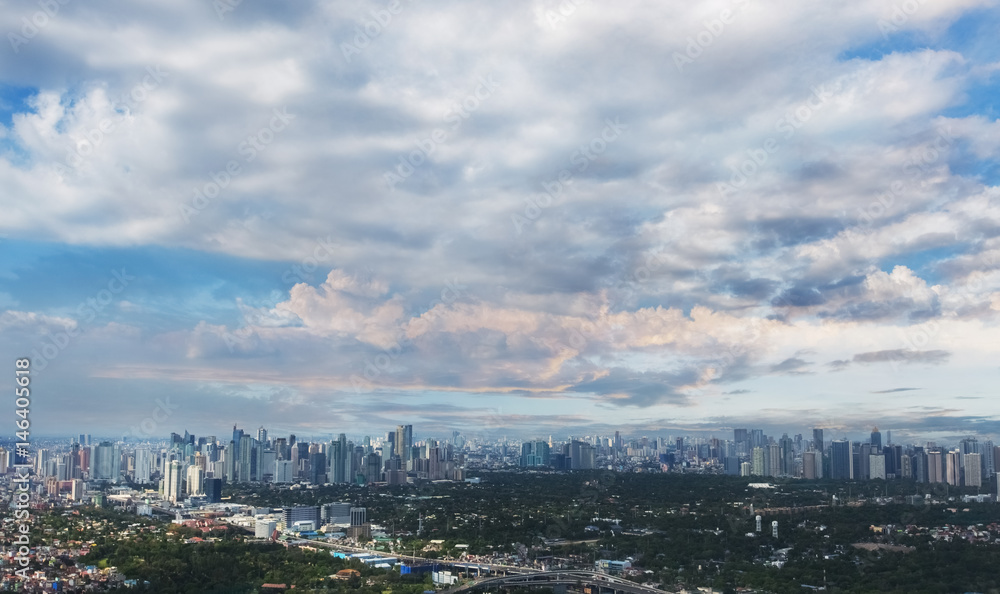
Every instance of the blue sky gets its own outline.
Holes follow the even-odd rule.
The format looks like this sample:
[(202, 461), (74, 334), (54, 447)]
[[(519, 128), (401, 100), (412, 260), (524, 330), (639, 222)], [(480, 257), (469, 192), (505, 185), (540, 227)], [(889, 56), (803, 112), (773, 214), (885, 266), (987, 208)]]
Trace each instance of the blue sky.
[(8, 44), (0, 53), (0, 355), (36, 357), (38, 397), (33, 421), (41, 434), (132, 432), (165, 397), (180, 404), (157, 431), (223, 432), (232, 422), (312, 435), (378, 433), (400, 422), (413, 423), (421, 434), (539, 435), (725, 433), (734, 426), (761, 426), (776, 432), (825, 427), (831, 436), (865, 434), (874, 423), (900, 437), (945, 439), (972, 433), (1000, 438), (995, 400), (1000, 304), (1000, 121), (996, 100), (1000, 73), (1000, 8), (995, 1), (894, 4), (881, 0), (829, 3), (716, 1), (686, 6), (647, 2), (407, 3), (383, 25), (372, 20), (385, 3), (304, 2), (282, 7), (242, 4), (220, 16), (209, 2), (66, 4), (34, 35), (19, 30), (36, 5), (3, 11)]

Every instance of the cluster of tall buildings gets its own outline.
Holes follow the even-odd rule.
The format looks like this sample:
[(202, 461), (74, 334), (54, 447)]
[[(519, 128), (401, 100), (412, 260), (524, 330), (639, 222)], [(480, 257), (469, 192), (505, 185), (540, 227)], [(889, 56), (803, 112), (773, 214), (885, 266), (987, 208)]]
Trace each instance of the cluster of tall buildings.
[(382, 437), (366, 437), (359, 444), (349, 440), (344, 433), (329, 441), (303, 441), (293, 435), (271, 438), (263, 426), (253, 435), (235, 426), (230, 439), (221, 441), (215, 436), (197, 437), (187, 432), (182, 435), (173, 433), (166, 447), (156, 449), (146, 444), (128, 450), (122, 444), (105, 441), (91, 446), (89, 436), (81, 435), (66, 452), (52, 453), (42, 448), (36, 455), (36, 473), (55, 482), (57, 491), (66, 480), (118, 482), (125, 479), (141, 484), (159, 484), (162, 497), (172, 502), (194, 497), (203, 497), (210, 502), (218, 499), (223, 482), (312, 483), (364, 484), (375, 483), (401, 484), (413, 479), (440, 480), (464, 480), (465, 456), (459, 450), (463, 441), (456, 431), (451, 442), (428, 439), (414, 444), (412, 425), (400, 425)]
[(1000, 449), (988, 440), (982, 442), (973, 437), (960, 440), (958, 448), (949, 450), (928, 442), (925, 446), (892, 444), (889, 432), (883, 444), (882, 433), (875, 427), (867, 441), (833, 440), (825, 443), (822, 429), (813, 429), (813, 440), (804, 440), (800, 434), (790, 439), (787, 434), (776, 440), (766, 437), (761, 430), (735, 429), (732, 447), (724, 459), (727, 473), (751, 476), (780, 476), (866, 480), (912, 479), (918, 482), (951, 484), (957, 486), (980, 487), (996, 474), (995, 462), (1000, 454)]
[(762, 429), (735, 428), (732, 439), (675, 437), (638, 438), (624, 439), (621, 435), (588, 437), (557, 444), (552, 439), (521, 441), (519, 464), (523, 468), (545, 467), (557, 470), (622, 467), (627, 463), (658, 460), (661, 470), (669, 471), (699, 468), (710, 471), (717, 469), (728, 474), (745, 476), (819, 478), (874, 480), (912, 479), (921, 482), (980, 487), (997, 475), (996, 462), (1000, 457), (1000, 448), (991, 441), (969, 437), (960, 441), (957, 448), (944, 448), (932, 443), (921, 445), (893, 444), (890, 431), (883, 435), (876, 426), (865, 441), (853, 441), (845, 439), (825, 440), (823, 428), (814, 428), (811, 440), (800, 434), (775, 437), (766, 435)]
[(543, 440), (527, 441), (522, 443), (521, 450), (520, 466), (525, 468), (540, 467), (547, 467), (559, 470), (592, 469), (596, 467), (596, 454), (597, 450), (594, 445), (580, 440), (571, 440), (567, 443), (559, 445), (554, 444), (550, 436), (548, 441)]
[[(772, 437), (760, 429), (734, 428), (732, 439), (689, 437), (659, 437), (585, 436), (554, 443), (553, 438), (467, 443), (457, 430), (447, 440), (425, 439), (415, 443), (412, 425), (400, 425), (383, 435), (352, 441), (343, 433), (328, 441), (300, 440), (294, 435), (273, 437), (262, 427), (252, 434), (234, 426), (230, 439), (173, 433), (165, 446), (100, 440), (96, 443), (83, 433), (68, 446), (34, 451), (35, 474), (44, 479), (48, 493), (65, 493), (76, 499), (86, 493), (88, 481), (117, 482), (125, 480), (142, 485), (159, 485), (163, 497), (170, 501), (218, 501), (224, 482), (339, 484), (401, 484), (417, 480), (464, 480), (466, 467), (501, 469), (513, 466), (567, 470), (606, 468), (627, 470), (639, 466), (666, 471), (696, 470), (746, 476), (851, 479), (910, 479), (920, 482), (980, 487), (999, 475), (996, 466), (1000, 450), (992, 441), (968, 437), (950, 449), (933, 444), (907, 445), (893, 443), (890, 432), (883, 435), (876, 427), (864, 442), (844, 439), (825, 440), (823, 428), (814, 429), (810, 440), (801, 435)], [(13, 462), (11, 453), (0, 448), (0, 469), (8, 469)]]

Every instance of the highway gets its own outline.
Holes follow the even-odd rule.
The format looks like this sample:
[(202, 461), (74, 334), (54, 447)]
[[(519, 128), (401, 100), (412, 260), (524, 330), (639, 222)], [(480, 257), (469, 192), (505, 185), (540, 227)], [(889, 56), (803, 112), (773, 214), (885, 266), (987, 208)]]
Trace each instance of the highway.
[(433, 564), (453, 566), (466, 566), (479, 567), (493, 572), (520, 573), (535, 573), (539, 571), (530, 568), (475, 562), (465, 562), (457, 560), (446, 560), (426, 558), (398, 553), (392, 553), (337, 544), (323, 541), (302, 539), (291, 541), (294, 545), (316, 546), (353, 553), (364, 553), (382, 556), (396, 557), (399, 561), (408, 563), (412, 565)]
[(560, 585), (573, 586), (578, 584), (585, 585), (598, 586), (601, 590), (608, 589), (612, 590), (617, 594), (664, 594), (664, 590), (643, 586), (639, 584), (597, 572), (578, 570), (563, 570), (559, 571), (536, 572), (522, 575), (491, 577), (442, 591), (442, 594), (447, 593), (469, 592), (494, 586), (500, 587), (521, 586), (539, 586), (550, 587)]

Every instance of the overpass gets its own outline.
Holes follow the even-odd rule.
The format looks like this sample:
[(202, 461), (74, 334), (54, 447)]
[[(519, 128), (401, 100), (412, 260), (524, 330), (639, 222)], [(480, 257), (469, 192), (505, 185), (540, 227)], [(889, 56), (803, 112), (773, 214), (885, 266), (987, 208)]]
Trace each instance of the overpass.
[(486, 578), (469, 584), (454, 587), (442, 592), (449, 593), (486, 591), (517, 587), (543, 587), (554, 588), (558, 586), (584, 588), (589, 586), (591, 594), (664, 594), (663, 590), (644, 586), (627, 580), (591, 571), (579, 570), (560, 570), (554, 571), (535, 572), (530, 574), (512, 575)]
[(478, 575), (489, 574), (520, 574), (538, 572), (531, 568), (474, 562), (466, 562), (458, 560), (447, 560), (426, 558), (415, 556), (354, 547), (317, 540), (309, 540), (303, 539), (290, 541), (290, 544), (302, 546), (313, 546), (354, 553), (365, 553), (379, 555), (389, 555), (396, 558), (400, 561), (412, 565), (435, 565), (451, 567), (467, 574), (474, 573)]

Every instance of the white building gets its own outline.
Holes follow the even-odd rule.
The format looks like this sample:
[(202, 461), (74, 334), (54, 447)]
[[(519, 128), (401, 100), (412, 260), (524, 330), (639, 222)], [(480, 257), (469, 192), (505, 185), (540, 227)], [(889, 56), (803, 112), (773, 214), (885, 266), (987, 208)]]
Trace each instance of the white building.
[(187, 468), (187, 495), (201, 495), (204, 491), (204, 470), (200, 467), (196, 465), (192, 465)]
[(257, 520), (255, 524), (255, 538), (270, 538), (276, 529), (277, 523), (272, 520)]
[(294, 464), (291, 460), (275, 460), (274, 467), (273, 482), (280, 484), (294, 482), (295, 469)]
[(172, 503), (176, 503), (182, 497), (182, 488), (183, 466), (181, 462), (177, 460), (172, 460), (166, 466), (166, 475), (164, 478), (164, 497)]
[(879, 479), (886, 480), (885, 463), (885, 458), (883, 454), (869, 454), (869, 473), (870, 479)]

